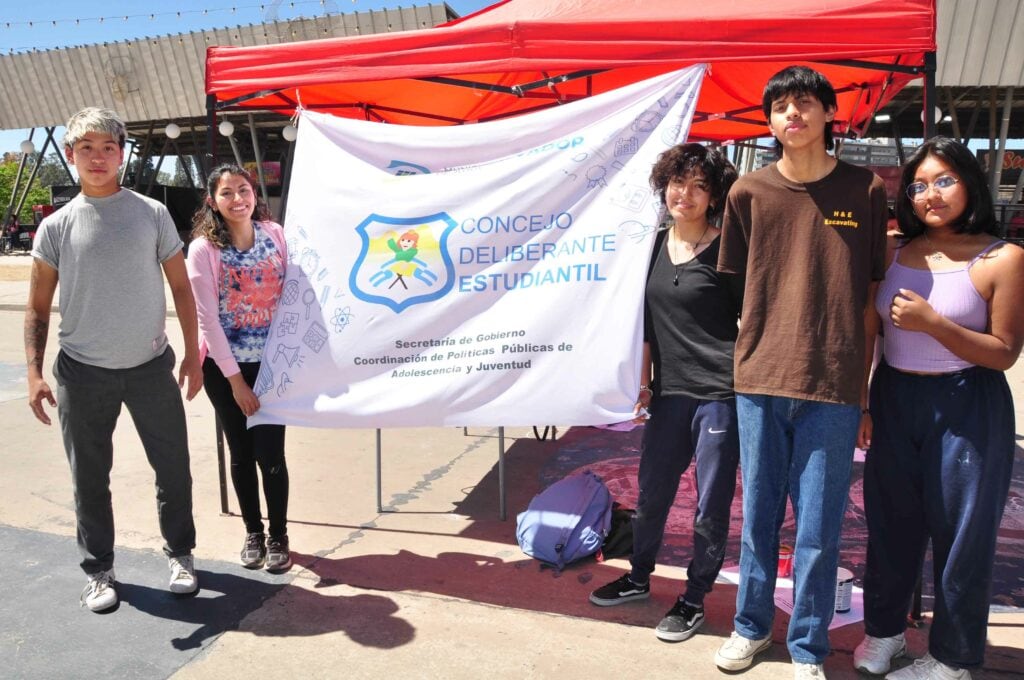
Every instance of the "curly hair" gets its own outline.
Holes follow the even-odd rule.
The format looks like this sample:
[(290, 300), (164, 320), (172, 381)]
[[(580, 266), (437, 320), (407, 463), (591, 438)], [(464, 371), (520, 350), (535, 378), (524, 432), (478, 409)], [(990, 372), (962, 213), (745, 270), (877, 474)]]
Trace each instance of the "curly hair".
[(223, 174), (243, 177), (253, 190), (255, 201), (255, 207), (252, 217), (254, 221), (272, 221), (272, 215), (267, 205), (257, 191), (252, 176), (243, 168), (234, 164), (221, 164), (213, 169), (207, 179), (207, 190), (192, 219), (193, 228), (191, 234), (193, 238), (202, 237), (217, 247), (222, 249), (232, 244), (227, 225), (219, 212), (214, 209), (214, 197)]
[(704, 146), (698, 143), (685, 143), (674, 146), (661, 154), (652, 169), (650, 180), (651, 188), (658, 196), (663, 207), (666, 202), (666, 190), (672, 179), (683, 178), (696, 172), (701, 173), (708, 186), (710, 199), (706, 215), (708, 222), (715, 222), (724, 210), (725, 199), (738, 174), (734, 166), (720, 149)]
[(948, 165), (959, 178), (968, 196), (967, 206), (953, 225), (955, 233), (987, 233), (994, 236), (1001, 236), (1000, 226), (996, 217), (986, 175), (974, 154), (965, 145), (946, 137), (933, 137), (917, 148), (904, 164), (901, 175), (900, 190), (896, 198), (896, 216), (900, 231), (899, 240), (906, 242), (923, 233), (926, 227), (917, 216), (913, 202), (907, 194), (907, 188), (914, 180), (917, 169), (928, 156), (933, 156)]

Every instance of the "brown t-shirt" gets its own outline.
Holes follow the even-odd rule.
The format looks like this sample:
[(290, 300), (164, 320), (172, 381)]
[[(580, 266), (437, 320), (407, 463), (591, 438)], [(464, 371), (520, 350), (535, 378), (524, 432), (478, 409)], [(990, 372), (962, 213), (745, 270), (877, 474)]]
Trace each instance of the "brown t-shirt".
[(718, 270), (746, 276), (740, 329), (735, 352), (735, 392), (848, 404), (859, 404), (864, 365), (864, 336), (863, 315), (870, 281), (883, 279), (887, 210), (884, 182), (868, 170), (839, 161), (833, 171), (819, 181), (803, 184), (787, 180), (774, 165), (741, 177), (729, 193), (724, 217)]

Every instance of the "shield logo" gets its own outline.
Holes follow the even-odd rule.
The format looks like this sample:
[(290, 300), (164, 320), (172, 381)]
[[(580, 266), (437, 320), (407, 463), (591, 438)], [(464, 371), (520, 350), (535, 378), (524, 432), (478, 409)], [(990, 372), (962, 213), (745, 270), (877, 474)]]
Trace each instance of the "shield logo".
[(355, 296), (364, 301), (384, 305), (399, 313), (411, 306), (441, 298), (452, 289), (454, 281), (454, 266), (448, 251), (447, 240), (457, 224), (447, 213), (442, 212), (427, 216), (410, 218), (398, 218), (371, 214), (355, 228), (361, 240), (361, 249), (350, 275), (350, 289)]

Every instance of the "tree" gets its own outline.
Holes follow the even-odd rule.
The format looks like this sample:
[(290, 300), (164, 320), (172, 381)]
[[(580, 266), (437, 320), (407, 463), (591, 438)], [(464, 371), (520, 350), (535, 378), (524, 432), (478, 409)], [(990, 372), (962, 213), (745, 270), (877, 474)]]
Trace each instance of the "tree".
[[(6, 213), (7, 208), (11, 201), (18, 170), (18, 160), (11, 159), (0, 162), (0, 218)], [(37, 178), (32, 184), (21, 210), (18, 214), (21, 223), (33, 223), (32, 206), (38, 204), (50, 204), (50, 193), (48, 188), (42, 186)], [(17, 189), (17, 194), (14, 198), (15, 202), (20, 199), (25, 187), (25, 183), (31, 171), (31, 166), (27, 165), (23, 173), (20, 185)]]
[(40, 184), (44, 187), (48, 187), (56, 185), (63, 186), (77, 183), (74, 178), (69, 177), (58, 154), (55, 152), (46, 156), (40, 166), (37, 174), (37, 178)]

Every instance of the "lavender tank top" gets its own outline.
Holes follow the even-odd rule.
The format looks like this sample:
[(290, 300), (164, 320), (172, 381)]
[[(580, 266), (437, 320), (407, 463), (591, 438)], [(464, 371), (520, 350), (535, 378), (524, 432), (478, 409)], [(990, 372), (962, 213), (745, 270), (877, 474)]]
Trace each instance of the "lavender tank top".
[(942, 316), (961, 326), (975, 331), (984, 332), (987, 326), (988, 306), (971, 281), (969, 273), (972, 266), (986, 253), (1001, 242), (997, 241), (984, 249), (962, 269), (935, 272), (907, 267), (898, 263), (899, 249), (897, 249), (892, 263), (878, 289), (875, 306), (884, 327), (883, 350), (885, 361), (898, 370), (933, 373), (949, 373), (962, 370), (974, 365), (958, 357), (925, 332), (901, 330), (893, 325), (890, 316), (891, 301), (901, 288), (911, 290), (922, 296)]

